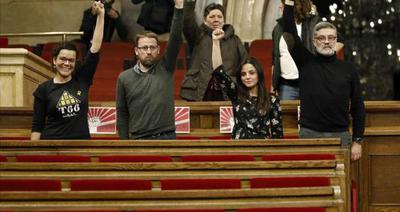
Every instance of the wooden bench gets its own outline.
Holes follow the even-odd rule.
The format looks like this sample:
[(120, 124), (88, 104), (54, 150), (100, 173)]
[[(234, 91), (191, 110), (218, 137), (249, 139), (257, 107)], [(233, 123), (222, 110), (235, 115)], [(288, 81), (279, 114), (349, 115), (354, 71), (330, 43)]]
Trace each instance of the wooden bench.
[[(348, 203), (348, 151), (340, 148), (340, 141), (336, 139), (295, 139), (293, 140), (209, 141), (205, 140), (197, 141), (35, 141), (0, 141), (0, 155), (5, 156), (8, 162), (1, 163), (0, 170), (0, 179), (56, 179), (61, 181), (63, 190), (51, 194), (44, 192), (2, 192), (0, 196), (0, 209), (11, 208), (21, 210), (28, 209), (30, 204), (42, 209), (48, 209), (58, 205), (70, 208), (88, 208), (102, 206), (113, 207), (117, 205), (119, 209), (138, 208), (150, 209), (163, 208), (175, 208), (178, 203), (184, 208), (192, 204), (196, 208), (219, 208), (232, 210), (240, 208), (263, 207), (281, 207), (316, 206), (325, 207), (332, 211), (345, 211)], [(114, 200), (104, 203), (104, 199), (97, 199), (104, 191), (96, 192), (92, 195), (71, 191), (71, 181), (84, 179), (144, 179), (151, 180), (151, 191), (135, 191), (111, 192), (109, 197)], [(231, 179), (240, 181), (240, 188), (229, 190), (217, 190), (181, 191), (176, 192), (189, 192), (184, 195), (172, 195), (173, 191), (166, 191), (161, 189), (164, 181), (177, 180), (218, 180)], [(329, 179), (329, 185), (318, 187), (303, 186), (292, 188), (252, 188), (252, 182), (267, 177), (278, 179), (284, 177), (317, 177)], [(72, 163), (50, 162), (39, 163), (25, 162), (15, 162), (16, 158), (24, 155), (71, 155), (90, 156), (92, 162)], [(107, 156), (148, 155), (170, 156), (173, 162), (137, 162), (131, 163), (99, 162), (99, 157)], [(212, 156), (225, 155), (250, 155), (254, 157), (254, 161), (216, 162), (181, 162), (186, 156), (208, 155)], [(292, 160), (262, 161), (264, 155), (312, 154), (334, 154), (335, 158), (324, 160)], [(117, 196), (124, 192), (127, 196)], [(144, 198), (142, 192), (147, 193)], [(170, 194), (172, 199), (167, 198)]]

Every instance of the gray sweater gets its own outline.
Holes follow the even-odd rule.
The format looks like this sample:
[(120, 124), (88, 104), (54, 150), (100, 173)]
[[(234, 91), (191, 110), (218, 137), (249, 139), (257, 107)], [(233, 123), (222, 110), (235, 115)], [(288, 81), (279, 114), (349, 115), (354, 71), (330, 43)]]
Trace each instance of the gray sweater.
[(171, 29), (170, 36), (165, 54), (145, 73), (138, 71), (137, 66), (126, 70), (120, 74), (117, 82), (116, 95), (117, 123), (118, 132), (121, 139), (129, 139), (130, 137), (134, 139), (163, 132), (171, 131), (175, 131), (174, 114), (174, 72), (177, 56), (182, 42), (183, 10), (175, 8)]

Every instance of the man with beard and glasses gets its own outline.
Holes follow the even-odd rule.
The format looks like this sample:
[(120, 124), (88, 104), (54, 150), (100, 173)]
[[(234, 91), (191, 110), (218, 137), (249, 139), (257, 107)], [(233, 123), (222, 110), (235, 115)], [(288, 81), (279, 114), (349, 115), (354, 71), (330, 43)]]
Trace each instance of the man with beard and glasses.
[(135, 54), (138, 60), (137, 64), (132, 68), (128, 69), (121, 73), (117, 81), (116, 92), (117, 126), (120, 139), (176, 139), (174, 117), (174, 97), (173, 88), (175, 64), (182, 41), (183, 15), (183, 0), (175, 0), (175, 6), (169, 39), (165, 54), (159, 58), (160, 50), (157, 35), (151, 32), (145, 32), (137, 35), (136, 40)]
[[(337, 41), (337, 31), (335, 26), (327, 22), (321, 22), (315, 25), (313, 32), (313, 44), (316, 49), (316, 55), (313, 54), (304, 47), (298, 35), (294, 20), (294, 4), (293, 0), (286, 0), (285, 3), (283, 19), (284, 21), (284, 32), (283, 36), (286, 42), (291, 55), (297, 66), (299, 71), (300, 105), (301, 110), (300, 115), (300, 137), (305, 138), (332, 137), (340, 137), (344, 148), (351, 146), (351, 156), (352, 160), (357, 160), (361, 158), (362, 149), (361, 145), (365, 126), (365, 110), (358, 73), (352, 64), (336, 58), (335, 46)], [(352, 117), (352, 140), (348, 130), (349, 126), (349, 112)]]

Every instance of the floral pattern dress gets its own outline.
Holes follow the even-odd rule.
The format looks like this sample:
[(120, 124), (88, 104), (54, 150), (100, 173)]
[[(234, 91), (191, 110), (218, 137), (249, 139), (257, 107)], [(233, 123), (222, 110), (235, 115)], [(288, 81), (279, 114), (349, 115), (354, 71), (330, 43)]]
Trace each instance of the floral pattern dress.
[(218, 80), (232, 102), (234, 118), (234, 125), (232, 133), (232, 138), (237, 139), (252, 139), (275, 138), (283, 138), (283, 132), (281, 112), (280, 99), (273, 96), (271, 98), (271, 107), (268, 114), (260, 114), (256, 107), (257, 101), (257, 97), (252, 97), (244, 102), (239, 100), (237, 90), (237, 85), (225, 72), (222, 66), (219, 66), (213, 73)]

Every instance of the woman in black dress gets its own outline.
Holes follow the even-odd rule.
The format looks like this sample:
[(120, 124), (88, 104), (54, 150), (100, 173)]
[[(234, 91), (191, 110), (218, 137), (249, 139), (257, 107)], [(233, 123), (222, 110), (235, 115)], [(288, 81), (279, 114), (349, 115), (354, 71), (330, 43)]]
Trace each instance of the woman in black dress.
[(221, 29), (217, 29), (213, 31), (213, 38), (212, 59), (214, 71), (213, 74), (218, 79), (221, 84), (221, 86), (226, 92), (232, 103), (234, 116), (234, 125), (232, 134), (232, 138), (237, 139), (253, 139), (276, 138), (283, 138), (283, 131), (281, 115), (281, 109), (279, 99), (273, 96), (270, 96), (265, 87), (263, 70), (255, 58), (251, 58), (246, 60), (237, 72), (236, 76), (237, 80), (237, 83), (232, 80), (225, 72), (222, 63), (220, 45), (220, 40), (224, 35), (224, 31)]

